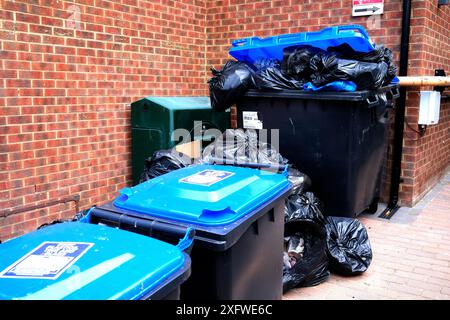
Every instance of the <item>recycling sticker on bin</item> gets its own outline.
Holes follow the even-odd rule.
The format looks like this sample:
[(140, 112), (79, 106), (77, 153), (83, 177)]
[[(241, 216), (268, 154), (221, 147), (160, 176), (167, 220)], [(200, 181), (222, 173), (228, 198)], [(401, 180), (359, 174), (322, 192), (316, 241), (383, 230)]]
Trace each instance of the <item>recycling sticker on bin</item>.
[(212, 185), (229, 177), (235, 174), (233, 172), (218, 170), (204, 170), (202, 171), (194, 174), (184, 178), (180, 179), (180, 182), (184, 182), (184, 183), (200, 185), (208, 186)]
[(263, 129), (263, 124), (261, 120), (259, 120), (258, 116), (258, 112), (248, 111), (244, 111), (242, 112), (243, 124), (243, 128), (246, 129)]
[(0, 278), (28, 278), (51, 279), (56, 279), (66, 270), (71, 266), (89, 250), (95, 243), (71, 242), (44, 242), (36, 248), (15, 262), (0, 273)]

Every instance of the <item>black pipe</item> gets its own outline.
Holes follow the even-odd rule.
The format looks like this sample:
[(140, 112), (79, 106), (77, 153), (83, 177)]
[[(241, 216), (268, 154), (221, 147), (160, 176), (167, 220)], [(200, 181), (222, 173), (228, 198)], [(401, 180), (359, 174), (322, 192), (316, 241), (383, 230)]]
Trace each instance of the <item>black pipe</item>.
[(25, 207), (17, 208), (19, 209), (6, 210), (0, 213), (0, 218), (4, 218), (13, 215), (25, 212), (41, 209), (63, 203), (72, 202), (76, 203), (75, 204), (75, 211), (77, 214), (79, 210), (79, 206), (80, 196), (78, 195), (74, 195), (63, 198), (49, 201), (37, 205), (33, 205)]
[[(400, 87), (400, 96), (397, 101), (395, 110), (394, 137), (391, 179), (390, 190), (390, 197), (387, 207), (379, 217), (383, 218), (390, 219), (395, 212), (399, 209), (398, 203), (399, 197), (399, 189), (401, 181), (401, 168), (403, 149), (403, 142), (405, 117), (406, 97), (407, 91), (405, 87)], [(410, 29), (411, 7), (411, 0), (403, 0), (402, 21), (402, 28), (400, 48), (400, 59), (399, 76), (407, 76), (408, 64)]]

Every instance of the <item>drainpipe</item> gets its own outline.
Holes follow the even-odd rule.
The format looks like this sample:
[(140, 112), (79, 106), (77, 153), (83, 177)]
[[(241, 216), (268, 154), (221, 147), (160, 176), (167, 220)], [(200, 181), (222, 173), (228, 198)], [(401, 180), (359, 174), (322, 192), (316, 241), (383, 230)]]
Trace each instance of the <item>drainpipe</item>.
[[(395, 212), (399, 209), (398, 203), (399, 197), (399, 189), (401, 181), (401, 169), (403, 142), (404, 128), (405, 114), (406, 96), (407, 90), (404, 86), (399, 89), (400, 96), (396, 103), (395, 112), (394, 134), (393, 157), (393, 161), (391, 177), (390, 192), (390, 198), (386, 209), (381, 213), (379, 217), (382, 218), (390, 219)], [(407, 76), (408, 62), (409, 44), (411, 9), (411, 0), (403, 0), (402, 17), (400, 53), (400, 57), (399, 76)]]

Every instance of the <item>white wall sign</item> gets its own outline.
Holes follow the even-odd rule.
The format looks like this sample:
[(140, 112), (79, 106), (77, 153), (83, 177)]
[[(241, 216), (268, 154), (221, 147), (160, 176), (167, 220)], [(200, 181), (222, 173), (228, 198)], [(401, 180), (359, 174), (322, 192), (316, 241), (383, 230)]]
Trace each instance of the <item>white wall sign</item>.
[(384, 4), (384, 0), (353, 0), (353, 5), (352, 16), (360, 16), (383, 14)]

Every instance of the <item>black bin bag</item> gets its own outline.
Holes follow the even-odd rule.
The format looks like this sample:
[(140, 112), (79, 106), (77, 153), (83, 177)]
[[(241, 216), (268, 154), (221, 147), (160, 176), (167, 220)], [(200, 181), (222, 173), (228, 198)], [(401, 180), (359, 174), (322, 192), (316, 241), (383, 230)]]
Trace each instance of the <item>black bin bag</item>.
[(164, 174), (193, 164), (193, 159), (184, 154), (179, 152), (172, 148), (173, 149), (162, 150), (156, 151), (150, 158), (146, 159), (145, 164), (144, 170), (141, 175), (140, 179), (140, 183), (144, 182)]
[(372, 259), (372, 251), (367, 232), (364, 226), (356, 219), (344, 217), (326, 216), (325, 223), (327, 235), (327, 250), (329, 258), (331, 271), (344, 275), (356, 275), (365, 272), (368, 268)]
[(303, 194), (296, 194), (292, 195), (286, 200), (285, 213), (285, 242), (288, 252), (294, 243), (296, 247), (293, 251), (284, 253), (283, 284), (283, 293), (291, 289), (297, 287), (304, 287), (317, 285), (323, 282), (329, 277), (330, 273), (328, 269), (328, 259), (326, 251), (326, 232), (324, 224), (324, 218), (321, 210), (323, 206), (319, 199), (316, 198), (312, 192), (307, 192)]
[(308, 190), (310, 188), (311, 184), (311, 180), (308, 175), (305, 174), (294, 168), (294, 166), (290, 166), (288, 170), (288, 179), (291, 183), (293, 187), (292, 190), (292, 194), (301, 194)]
[(371, 62), (376, 63), (385, 62), (388, 67), (386, 75), (382, 85), (386, 85), (390, 83), (396, 75), (398, 69), (394, 63), (393, 54), (390, 49), (386, 48), (382, 45), (377, 45), (374, 50), (367, 52), (358, 52), (353, 49), (349, 44), (345, 43), (334, 47), (329, 47), (327, 51), (334, 52), (339, 54), (341, 58), (366, 62)]
[(312, 71), (311, 77), (312, 81), (311, 82), (316, 86), (322, 86), (328, 83), (341, 80), (348, 81), (353, 81), (357, 86), (357, 90), (373, 90), (381, 87), (385, 81), (388, 71), (388, 64), (383, 61), (377, 63), (338, 58), (340, 56), (335, 53), (319, 53), (310, 60), (310, 67)]
[(310, 67), (310, 61), (313, 56), (319, 53), (325, 52), (321, 49), (307, 45), (304, 46), (298, 46), (288, 47), (283, 50), (283, 59), (281, 64), (281, 68), (284, 73), (293, 77), (298, 80), (302, 80), (306, 82), (310, 81), (312, 71)]
[(245, 94), (248, 89), (255, 87), (254, 71), (250, 66), (243, 62), (228, 60), (220, 71), (213, 68), (210, 68), (214, 76), (208, 81), (209, 85), (211, 106), (215, 111), (223, 111), (235, 104), (238, 98)]
[(298, 80), (282, 71), (280, 61), (276, 59), (261, 59), (255, 62), (255, 66), (257, 69), (255, 80), (255, 82), (257, 89), (262, 91), (279, 90), (303, 90), (303, 85), (305, 81)]
[(227, 129), (221, 136), (217, 137), (215, 141), (207, 146), (203, 152), (203, 161), (211, 163), (234, 165), (232, 164), (264, 164), (276, 166), (282, 166), (286, 165), (288, 161), (284, 158), (268, 143), (259, 139), (257, 131), (253, 129)]

